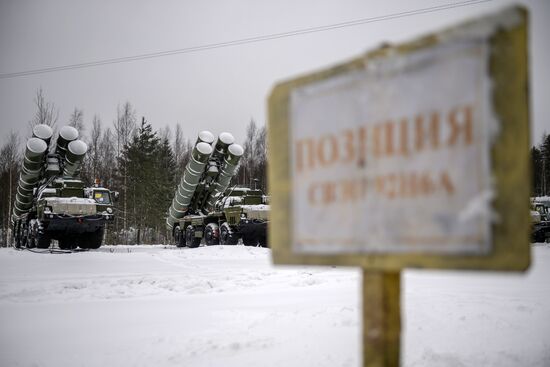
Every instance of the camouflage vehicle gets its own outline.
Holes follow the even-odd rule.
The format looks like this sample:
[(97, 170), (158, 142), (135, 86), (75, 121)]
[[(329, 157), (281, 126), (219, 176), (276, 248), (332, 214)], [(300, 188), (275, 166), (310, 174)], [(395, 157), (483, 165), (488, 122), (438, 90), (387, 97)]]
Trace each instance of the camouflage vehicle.
[(204, 241), (205, 245), (236, 245), (240, 238), (246, 246), (267, 246), (267, 231), (269, 207), (266, 198), (261, 191), (244, 188), (228, 188), (231, 179), (237, 171), (238, 163), (245, 150), (239, 145), (234, 143), (234, 137), (228, 133), (220, 134), (213, 149), (214, 135), (207, 131), (202, 131), (199, 135), (190, 160), (187, 165), (170, 207), (167, 219), (167, 226), (177, 246), (198, 247)]
[(101, 246), (106, 222), (114, 220), (112, 199), (115, 194), (97, 184), (93, 187), (86, 187), (78, 177), (83, 159), (87, 151), (87, 145), (78, 138), (78, 130), (68, 126), (62, 128), (58, 137), (54, 153), (49, 154), (49, 146), (53, 133), (50, 127), (38, 124), (33, 130), (33, 137), (27, 141), (12, 217), (16, 247), (39, 248), (50, 248), (52, 238), (58, 241), (60, 249), (73, 249), (78, 247), (85, 249), (95, 249)]
[(531, 242), (550, 242), (550, 198), (545, 197), (543, 198), (533, 198), (531, 202), (532, 229), (531, 234)]

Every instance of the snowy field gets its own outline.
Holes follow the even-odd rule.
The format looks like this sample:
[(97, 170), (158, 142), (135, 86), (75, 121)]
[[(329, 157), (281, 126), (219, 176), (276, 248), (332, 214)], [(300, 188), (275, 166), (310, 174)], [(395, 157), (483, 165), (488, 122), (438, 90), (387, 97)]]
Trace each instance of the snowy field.
[[(0, 248), (0, 366), (59, 367), (100, 366), (361, 366), (360, 272), (355, 269), (324, 267), (283, 267), (271, 265), (270, 249), (216, 246), (193, 249), (157, 246), (103, 247), (96, 251), (67, 254), (41, 254)], [(550, 245), (533, 245), (533, 265), (528, 273), (520, 274), (431, 271), (404, 271), (402, 287), (403, 299), (402, 365), (411, 367), (440, 366), (550, 366)]]

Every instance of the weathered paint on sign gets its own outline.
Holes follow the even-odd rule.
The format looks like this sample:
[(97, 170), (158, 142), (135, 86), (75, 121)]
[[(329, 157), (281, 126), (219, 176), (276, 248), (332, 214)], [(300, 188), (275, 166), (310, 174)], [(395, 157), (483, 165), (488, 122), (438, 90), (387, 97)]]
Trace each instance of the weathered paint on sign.
[(274, 90), (269, 101), (270, 185), (272, 204), (270, 238), (275, 262), (284, 263), (357, 265), (372, 269), (397, 270), (407, 266), (418, 267), (492, 269), (523, 269), (529, 264), (529, 196), (527, 62), (527, 22), (525, 10), (512, 8), (498, 14), (402, 45), (383, 48), (336, 67), (280, 84)]
[(351, 71), (330, 79), (317, 82), (293, 90), (290, 97), (290, 124), (291, 172), (294, 199), (291, 214), (294, 219), (292, 242), (294, 251), (306, 253), (379, 252), (487, 253), (490, 248), (490, 200), (492, 196), (489, 155), (491, 123), (490, 82), (488, 75), (488, 40), (475, 39), (459, 43), (442, 44), (401, 55), (390, 55), (366, 64), (364, 70)]

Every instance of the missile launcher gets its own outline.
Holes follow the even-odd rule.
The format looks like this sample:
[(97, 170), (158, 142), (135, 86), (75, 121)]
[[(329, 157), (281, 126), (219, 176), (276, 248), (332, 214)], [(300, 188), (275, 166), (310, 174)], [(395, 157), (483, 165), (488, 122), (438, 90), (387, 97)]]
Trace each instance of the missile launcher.
[(75, 128), (68, 126), (61, 128), (55, 147), (50, 147), (53, 135), (52, 129), (46, 125), (38, 125), (33, 128), (33, 135), (27, 142), (11, 219), (14, 229), (15, 247), (46, 248), (50, 247), (52, 239), (57, 239), (61, 249), (86, 248), (98, 248), (101, 244), (105, 227), (105, 223), (114, 219), (110, 191), (100, 187), (86, 187), (78, 177), (88, 147), (83, 141), (78, 139), (78, 132)]
[(258, 245), (266, 246), (267, 215), (269, 208), (265, 201), (265, 196), (258, 190), (229, 188), (231, 180), (237, 172), (240, 160), (245, 150), (238, 144), (230, 133), (224, 132), (219, 135), (214, 145), (214, 135), (208, 131), (203, 131), (199, 134), (189, 161), (185, 168), (181, 181), (176, 190), (166, 221), (167, 226), (177, 246), (198, 247), (204, 239), (205, 245), (228, 244), (236, 244), (241, 237), (245, 245)]

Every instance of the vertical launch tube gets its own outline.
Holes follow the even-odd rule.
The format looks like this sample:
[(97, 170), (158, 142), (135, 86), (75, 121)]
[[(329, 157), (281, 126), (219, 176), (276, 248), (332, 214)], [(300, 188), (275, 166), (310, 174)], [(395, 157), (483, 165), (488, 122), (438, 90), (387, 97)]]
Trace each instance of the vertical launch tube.
[(33, 197), (33, 190), (37, 185), (40, 179), (44, 163), (44, 158), (47, 152), (48, 146), (44, 140), (34, 137), (27, 141), (24, 159), (21, 169), (15, 204), (12, 213), (13, 214), (12, 218), (17, 219), (23, 214), (28, 212), (32, 205)]
[(65, 157), (67, 150), (69, 144), (77, 139), (79, 135), (77, 130), (71, 126), (63, 126), (60, 131), (58, 136), (55, 153), (59, 155), (61, 162)]
[(221, 194), (223, 194), (228, 187), (231, 180), (236, 173), (239, 161), (245, 150), (238, 144), (232, 144), (227, 148), (227, 152), (224, 158), (223, 164), (219, 174), (215, 183), (215, 186), (206, 202), (206, 211), (213, 211), (215, 204)]
[(51, 139), (53, 135), (53, 131), (51, 127), (47, 125), (43, 124), (40, 124), (33, 127), (33, 137), (38, 138), (42, 140), (49, 146)]
[(80, 172), (83, 160), (88, 149), (87, 144), (81, 140), (75, 140), (68, 143), (64, 156), (64, 160), (63, 175), (66, 176), (73, 177), (77, 176)]
[(212, 152), (212, 146), (210, 145), (213, 141), (213, 135), (207, 131), (202, 131), (199, 135), (197, 142), (193, 150), (189, 161), (185, 168), (184, 173), (178, 186), (173, 200), (169, 210), (169, 214), (166, 221), (168, 227), (171, 229), (176, 221), (184, 216), (187, 210), (197, 186)]

